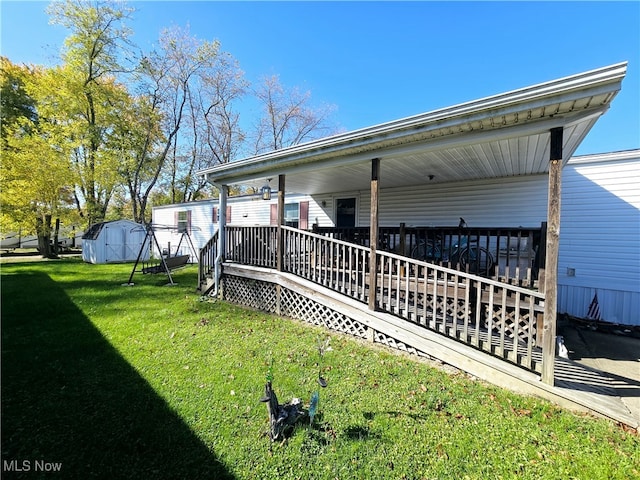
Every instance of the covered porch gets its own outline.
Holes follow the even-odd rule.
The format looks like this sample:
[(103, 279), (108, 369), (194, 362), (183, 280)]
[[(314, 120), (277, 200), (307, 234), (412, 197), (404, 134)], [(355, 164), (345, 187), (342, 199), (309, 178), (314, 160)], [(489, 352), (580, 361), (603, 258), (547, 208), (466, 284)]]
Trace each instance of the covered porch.
[[(429, 355), (487, 379), (506, 374), (524, 392), (534, 388), (521, 378), (529, 375), (551, 388), (556, 384), (556, 278), (560, 217), (561, 168), (619, 91), (627, 64), (619, 64), (524, 89), (292, 147), (203, 171), (220, 192), (218, 232), (200, 253), (200, 291), (220, 293), (232, 301), (324, 325), (362, 337)], [(381, 225), (380, 196), (387, 190), (419, 185), (427, 189), (439, 184), (483, 180), (500, 190), (501, 178), (547, 174), (547, 215), (540, 224), (478, 227), (418, 227), (401, 224), (393, 228)], [(287, 191), (314, 195), (355, 190), (369, 192), (368, 221), (345, 228), (316, 226), (308, 231), (285, 226), (284, 211)], [(277, 225), (244, 227), (227, 225), (224, 213), (229, 184), (251, 184), (259, 188), (268, 178), (278, 178)], [(461, 240), (467, 241), (464, 257)]]

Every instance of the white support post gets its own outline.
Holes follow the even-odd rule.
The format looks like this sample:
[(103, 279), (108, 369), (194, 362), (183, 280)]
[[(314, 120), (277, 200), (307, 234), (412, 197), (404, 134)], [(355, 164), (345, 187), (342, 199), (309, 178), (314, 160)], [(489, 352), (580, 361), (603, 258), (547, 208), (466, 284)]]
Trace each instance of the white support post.
[(218, 244), (217, 253), (214, 266), (214, 295), (218, 295), (220, 290), (220, 279), (222, 270), (221, 266), (225, 255), (226, 243), (226, 226), (227, 218), (226, 213), (227, 209), (228, 185), (217, 185), (220, 193), (218, 212)]

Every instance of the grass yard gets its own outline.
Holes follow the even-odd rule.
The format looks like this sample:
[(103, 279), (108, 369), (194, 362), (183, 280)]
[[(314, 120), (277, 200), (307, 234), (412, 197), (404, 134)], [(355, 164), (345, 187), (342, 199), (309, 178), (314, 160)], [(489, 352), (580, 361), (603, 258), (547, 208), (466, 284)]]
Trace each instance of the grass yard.
[[(457, 374), (446, 373), (423, 362), (311, 326), (218, 302), (202, 301), (195, 292), (196, 266), (174, 273), (178, 286), (165, 287), (165, 277), (136, 274), (134, 287), (121, 286), (129, 277), (131, 265), (93, 265), (67, 259), (47, 262), (8, 263), (2, 264), (2, 478), (269, 479), (625, 479), (640, 478), (640, 437), (603, 420), (571, 414), (541, 400), (519, 396)], [(329, 385), (320, 391), (319, 411), (312, 426), (299, 426), (286, 443), (270, 443), (265, 403), (260, 403), (268, 370), (273, 360), (274, 389), (281, 403), (298, 396), (307, 404), (317, 385), (318, 368)], [(319, 368), (317, 344), (330, 337), (331, 350), (325, 353)]]

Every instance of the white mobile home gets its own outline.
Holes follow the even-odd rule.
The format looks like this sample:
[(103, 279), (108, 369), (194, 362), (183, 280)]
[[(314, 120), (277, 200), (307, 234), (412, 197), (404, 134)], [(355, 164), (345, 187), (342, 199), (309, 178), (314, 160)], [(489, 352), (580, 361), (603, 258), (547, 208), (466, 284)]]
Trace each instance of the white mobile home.
[[(628, 65), (621, 63), (505, 93), (289, 147), (206, 169), (198, 173), (220, 189), (220, 209), (226, 209), (229, 189), (234, 185), (258, 186), (278, 177), (277, 224), (255, 227), (227, 225), (225, 215), (220, 215), (218, 232), (201, 250), (197, 290), (238, 304), (310, 322), (396, 348), (432, 356), (486, 380), (509, 387), (604, 410), (592, 396), (584, 401), (566, 393), (574, 376), (565, 376), (564, 363), (556, 359), (558, 311), (563, 309), (559, 297), (562, 234), (563, 171), (581, 143), (621, 89)], [(288, 192), (308, 193), (316, 204), (326, 206), (334, 226), (307, 231), (285, 225), (284, 215)], [(582, 269), (575, 265), (564, 271), (570, 278), (578, 278)], [(620, 405), (615, 418), (629, 417), (629, 411)], [(638, 322), (633, 314), (623, 321)]]
[[(1, 235), (0, 244), (0, 249), (9, 251), (21, 248), (29, 249), (34, 248), (39, 248), (38, 237), (35, 235), (28, 235), (24, 236), (19, 232), (10, 232)], [(82, 244), (82, 232), (73, 227), (61, 230), (58, 236), (58, 246), (63, 249), (76, 248), (80, 248)], [(51, 235), (51, 242), (55, 238)]]
[[(96, 264), (130, 262), (137, 260), (146, 236), (146, 229), (141, 225), (128, 220), (116, 220), (118, 221), (103, 222), (92, 225), (85, 233), (82, 238), (82, 257), (85, 262)], [(149, 249), (145, 248), (140, 259), (149, 260)]]
[[(597, 292), (602, 319), (611, 322), (640, 326), (640, 192), (640, 150), (573, 157), (563, 170), (562, 206), (558, 276), (558, 312), (585, 318), (590, 303)], [(495, 179), (384, 189), (380, 193), (380, 226), (454, 225), (463, 216), (470, 226), (538, 227), (545, 221), (547, 210), (547, 175), (533, 175)], [(286, 194), (285, 220), (288, 225), (300, 228), (348, 226), (368, 226), (370, 215), (370, 194), (367, 189), (316, 195)], [(159, 230), (156, 234), (163, 248), (171, 246), (173, 254), (190, 253), (184, 241), (180, 252), (174, 251), (180, 239), (180, 218), (189, 226), (195, 247), (199, 250), (213, 235), (217, 227), (217, 199), (153, 208), (153, 224), (174, 226), (174, 230)], [(227, 221), (231, 226), (274, 225), (275, 199), (265, 201), (258, 195), (227, 198)], [(480, 197), (484, 198), (482, 205), (475, 200)]]
[(20, 248), (38, 248), (38, 237), (34, 235), (23, 236), (19, 233), (14, 232), (10, 232), (6, 234), (3, 234), (0, 243), (0, 249), (9, 251), (14, 250)]

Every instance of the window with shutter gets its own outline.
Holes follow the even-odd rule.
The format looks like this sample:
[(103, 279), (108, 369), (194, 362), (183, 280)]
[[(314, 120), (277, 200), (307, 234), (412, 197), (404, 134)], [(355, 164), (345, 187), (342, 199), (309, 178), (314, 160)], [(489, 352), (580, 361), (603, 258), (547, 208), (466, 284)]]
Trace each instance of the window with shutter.
[[(284, 211), (284, 225), (296, 228), (304, 229), (308, 229), (309, 202), (305, 200), (305, 202), (285, 204)], [(277, 204), (270, 204), (270, 225), (277, 225)]]
[(176, 226), (179, 233), (187, 232), (189, 228), (190, 212), (185, 210), (177, 212), (177, 219)]

